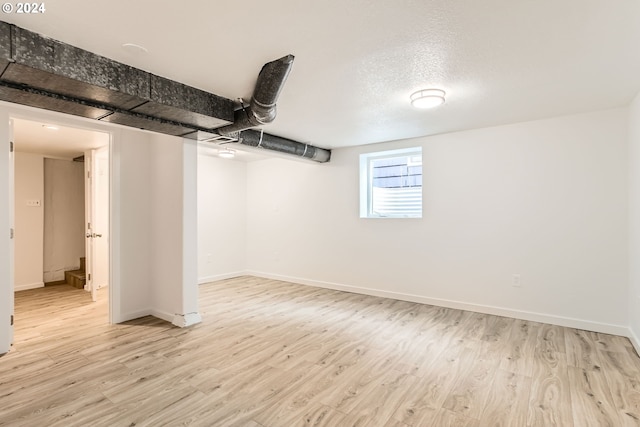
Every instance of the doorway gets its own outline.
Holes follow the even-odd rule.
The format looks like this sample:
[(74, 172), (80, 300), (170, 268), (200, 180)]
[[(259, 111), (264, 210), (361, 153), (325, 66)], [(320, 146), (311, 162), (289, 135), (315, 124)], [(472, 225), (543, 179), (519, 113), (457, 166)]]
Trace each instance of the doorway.
[(15, 217), (14, 276), (15, 290), (37, 289), (46, 286), (72, 286), (86, 294), (87, 299), (107, 298), (108, 292), (97, 292), (109, 285), (109, 161), (110, 133), (77, 128), (49, 122), (13, 118), (14, 152), (14, 203)]

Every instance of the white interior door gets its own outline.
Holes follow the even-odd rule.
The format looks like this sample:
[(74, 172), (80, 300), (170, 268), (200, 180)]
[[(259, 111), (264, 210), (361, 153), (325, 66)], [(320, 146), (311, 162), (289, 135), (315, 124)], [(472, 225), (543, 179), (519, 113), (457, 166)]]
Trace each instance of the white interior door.
[(86, 231), (86, 270), (87, 284), (85, 289), (91, 292), (93, 301), (97, 301), (97, 290), (108, 285), (109, 281), (109, 169), (108, 146), (85, 152), (85, 203)]
[(93, 203), (93, 220), (92, 225), (95, 235), (93, 239), (93, 263), (92, 282), (97, 290), (109, 285), (109, 280), (109, 170), (109, 148), (106, 146), (98, 149), (94, 150), (94, 157), (92, 161), (93, 169), (93, 187), (92, 191)]
[(86, 281), (85, 290), (90, 291), (93, 301), (97, 301), (97, 289), (93, 284), (93, 262), (95, 246), (94, 241), (95, 234), (93, 225), (94, 207), (93, 198), (94, 190), (93, 163), (95, 155), (94, 150), (85, 151), (84, 161), (85, 171), (85, 223), (86, 227), (85, 254), (85, 263)]

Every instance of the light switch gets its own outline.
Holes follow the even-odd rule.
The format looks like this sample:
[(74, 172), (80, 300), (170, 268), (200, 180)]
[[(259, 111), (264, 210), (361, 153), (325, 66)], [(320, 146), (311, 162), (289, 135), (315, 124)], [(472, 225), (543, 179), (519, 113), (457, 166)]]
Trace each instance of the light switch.
[(39, 200), (27, 200), (27, 206), (32, 207), (37, 207), (41, 206), (41, 201)]

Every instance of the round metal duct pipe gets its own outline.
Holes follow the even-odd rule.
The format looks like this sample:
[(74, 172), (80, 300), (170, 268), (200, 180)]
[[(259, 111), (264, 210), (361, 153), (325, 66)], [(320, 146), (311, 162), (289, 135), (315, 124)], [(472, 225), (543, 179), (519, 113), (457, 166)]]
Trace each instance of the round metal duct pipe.
[(222, 135), (227, 136), (235, 135), (239, 132), (248, 129), (270, 123), (275, 119), (277, 113), (276, 104), (278, 98), (292, 67), (294, 59), (294, 55), (286, 55), (286, 56), (266, 64), (262, 68), (258, 76), (255, 89), (248, 107), (240, 109), (235, 112), (234, 123), (215, 130)]
[(245, 145), (262, 148), (313, 160), (317, 162), (324, 163), (329, 161), (331, 156), (331, 151), (285, 138), (254, 130), (244, 130), (239, 137), (239, 143)]

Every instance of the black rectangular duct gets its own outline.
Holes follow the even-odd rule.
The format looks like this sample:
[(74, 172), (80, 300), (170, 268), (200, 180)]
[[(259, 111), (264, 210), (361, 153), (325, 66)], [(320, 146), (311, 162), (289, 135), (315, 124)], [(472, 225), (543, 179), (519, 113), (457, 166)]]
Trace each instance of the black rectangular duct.
[(88, 100), (128, 110), (148, 101), (150, 90), (149, 74), (143, 71), (108, 59), (14, 26), (11, 34), (12, 62), (1, 76), (2, 80), (24, 85), (54, 93)]
[[(233, 102), (227, 99), (219, 97), (168, 79), (157, 76), (150, 75), (150, 101), (132, 109), (134, 111), (149, 115), (192, 125), (200, 128), (213, 129), (227, 124), (229, 120), (233, 121), (233, 112), (231, 117), (228, 116), (228, 102), (233, 110)], [(225, 115), (221, 118), (223, 110)]]
[[(234, 119), (234, 101), (170, 80), (43, 36), (13, 25), (0, 21), (0, 99), (8, 101), (95, 119), (105, 117), (105, 121), (113, 122), (174, 135), (181, 135), (199, 130), (207, 130), (232, 123)], [(84, 105), (72, 107), (76, 100), (83, 101)], [(128, 111), (140, 114), (126, 118)], [(146, 120), (143, 115), (150, 116)]]
[(236, 142), (322, 162), (329, 161), (331, 152), (321, 148), (249, 129), (256, 126), (270, 123), (275, 117), (275, 102), (290, 71), (294, 57), (289, 55), (266, 64), (260, 72), (255, 94), (248, 109), (234, 113), (234, 101), (144, 71), (10, 24), (0, 20), (0, 100), (84, 117), (201, 141)]
[(0, 100), (6, 101), (29, 106), (61, 112), (93, 119), (98, 119), (112, 112), (107, 109), (81, 103), (66, 97), (58, 96), (51, 96), (46, 92), (29, 88), (21, 87), (17, 85), (0, 84)]
[(10, 25), (4, 22), (0, 21), (0, 75), (3, 73), (10, 62), (11, 58), (11, 29)]

